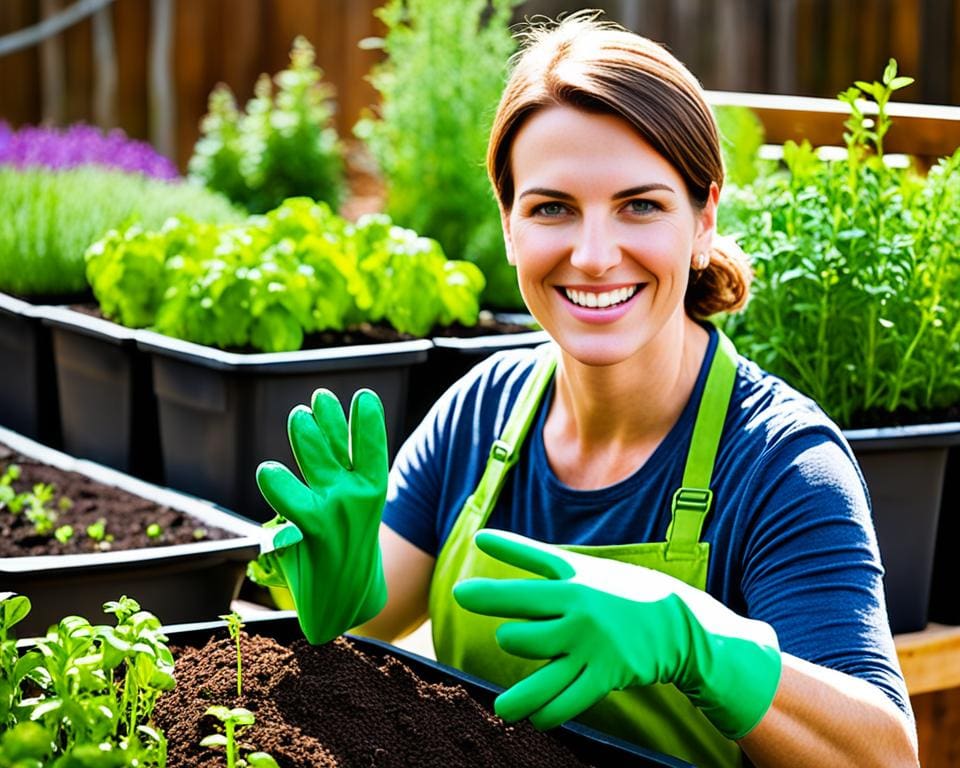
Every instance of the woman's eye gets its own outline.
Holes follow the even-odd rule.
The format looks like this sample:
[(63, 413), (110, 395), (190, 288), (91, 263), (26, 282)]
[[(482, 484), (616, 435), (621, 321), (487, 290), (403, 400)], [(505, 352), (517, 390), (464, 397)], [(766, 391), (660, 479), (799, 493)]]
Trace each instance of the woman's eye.
[(549, 217), (554, 217), (559, 216), (566, 212), (566, 207), (562, 204), (558, 202), (548, 202), (537, 205), (532, 212), (536, 215), (543, 215)]
[(639, 199), (631, 200), (627, 203), (627, 207), (631, 212), (644, 214), (659, 210), (660, 206), (651, 200)]

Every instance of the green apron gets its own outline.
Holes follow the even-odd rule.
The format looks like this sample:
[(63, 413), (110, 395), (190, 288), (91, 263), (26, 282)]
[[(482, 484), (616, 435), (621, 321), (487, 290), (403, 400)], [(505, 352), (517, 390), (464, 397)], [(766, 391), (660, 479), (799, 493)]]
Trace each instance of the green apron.
[[(473, 534), (484, 526), (501, 490), (508, 471), (516, 463), (521, 446), (555, 369), (557, 356), (553, 344), (541, 346), (534, 369), (521, 390), (500, 438), (494, 442), (483, 476), (460, 513), (438, 557), (432, 579), (428, 603), (437, 660), (507, 688), (539, 667), (545, 662), (524, 659), (503, 652), (495, 642), (495, 629), (504, 619), (477, 615), (461, 609), (452, 597), (452, 586), (469, 577), (530, 578), (532, 574), (509, 566), (481, 552), (473, 543)], [(721, 332), (700, 403), (682, 480), (671, 501), (671, 522), (664, 542), (600, 546), (562, 545), (569, 550), (643, 566), (666, 573), (704, 591), (706, 583), (710, 544), (698, 541), (711, 502), (710, 479), (736, 372), (736, 350)], [(612, 692), (577, 720), (636, 744), (682, 758), (699, 766), (741, 766), (740, 746), (722, 736), (696, 707), (672, 685), (657, 685)]]

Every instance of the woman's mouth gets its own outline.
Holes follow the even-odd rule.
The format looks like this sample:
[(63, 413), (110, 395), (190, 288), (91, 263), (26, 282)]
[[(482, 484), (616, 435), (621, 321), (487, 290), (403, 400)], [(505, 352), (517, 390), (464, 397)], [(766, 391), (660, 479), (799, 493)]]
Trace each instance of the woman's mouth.
[(626, 302), (635, 295), (642, 286), (638, 284), (604, 291), (586, 290), (566, 287), (562, 289), (565, 296), (571, 303), (584, 308), (597, 308), (602, 309), (616, 306)]

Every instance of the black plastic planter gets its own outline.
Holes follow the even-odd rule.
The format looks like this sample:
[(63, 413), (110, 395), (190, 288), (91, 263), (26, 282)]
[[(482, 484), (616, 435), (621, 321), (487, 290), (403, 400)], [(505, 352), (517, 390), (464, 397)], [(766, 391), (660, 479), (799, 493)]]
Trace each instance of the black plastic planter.
[(60, 443), (60, 419), (51, 342), (49, 330), (41, 324), (40, 307), (0, 292), (0, 372), (0, 424), (49, 445), (58, 447)]
[[(648, 768), (654, 766), (669, 766), (673, 768), (691, 768), (689, 763), (670, 756), (648, 750), (575, 723), (569, 723), (549, 732), (552, 736), (563, 744), (582, 761), (598, 768)], [(493, 700), (502, 690), (483, 680), (466, 674), (456, 669), (408, 652), (386, 643), (368, 638), (350, 635), (350, 640), (356, 647), (379, 663), (387, 656), (396, 657), (427, 683), (433, 684), (460, 685), (481, 705), (493, 713)], [(257, 617), (245, 621), (243, 630), (250, 634), (266, 636), (285, 643), (303, 637), (293, 612), (281, 612), (261, 618)], [(168, 626), (165, 630), (171, 645), (201, 647), (217, 633), (226, 637), (225, 622), (208, 622), (203, 624)]]
[(0, 591), (12, 591), (29, 596), (33, 609), (18, 630), (19, 637), (40, 634), (65, 615), (100, 616), (103, 603), (127, 595), (136, 598), (144, 608), (173, 623), (207, 620), (228, 612), (243, 579), (247, 563), (259, 554), (259, 527), (212, 504), (148, 483), (112, 469), (53, 450), (0, 427), (0, 441), (22, 454), (60, 469), (84, 474), (99, 482), (114, 486), (149, 500), (183, 511), (202, 523), (236, 533), (236, 538), (200, 541), (187, 544), (85, 554), (0, 558)]
[(960, 447), (951, 447), (949, 451), (945, 475), (943, 498), (941, 503), (933, 570), (930, 601), (930, 621), (960, 626), (960, 593), (957, 586), (960, 582), (960, 555), (957, 550), (960, 543)]
[(254, 470), (261, 461), (274, 458), (294, 466), (285, 429), (289, 411), (297, 404), (308, 403), (313, 390), (321, 386), (333, 391), (347, 408), (355, 390), (365, 387), (375, 391), (383, 401), (391, 456), (395, 453), (402, 431), (410, 368), (425, 361), (431, 343), (423, 340), (279, 353), (241, 354), (231, 353), (149, 332), (137, 332), (137, 345), (152, 354), (154, 389), (157, 398), (165, 482), (172, 487), (209, 499), (261, 523), (274, 515), (257, 490)]
[(496, 334), (473, 337), (434, 337), (426, 365), (411, 370), (410, 400), (408, 405), (404, 436), (409, 435), (417, 426), (440, 396), (454, 383), (476, 365), (489, 356), (501, 350), (535, 347), (548, 341), (549, 337), (545, 331), (531, 331), (518, 333)]
[(153, 390), (150, 356), (136, 348), (135, 330), (64, 307), (43, 307), (42, 321), (51, 331), (60, 407), (63, 449), (70, 454), (92, 460), (151, 481), (161, 481), (163, 477), (157, 415), (157, 405)]
[(934, 556), (949, 446), (960, 445), (960, 423), (938, 424), (845, 431), (846, 436), (857, 457), (869, 488), (878, 540), (885, 571), (885, 589), (891, 628), (896, 633), (919, 631), (927, 625)]

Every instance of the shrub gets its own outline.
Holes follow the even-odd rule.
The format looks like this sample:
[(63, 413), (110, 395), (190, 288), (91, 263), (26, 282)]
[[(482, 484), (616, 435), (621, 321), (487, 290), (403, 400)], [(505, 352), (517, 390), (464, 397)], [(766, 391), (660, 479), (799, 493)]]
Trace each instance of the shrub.
[(446, 253), (478, 264), (487, 279), (484, 302), (504, 309), (523, 306), (513, 270), (506, 261), (497, 206), (483, 166), (490, 126), (506, 76), (506, 61), (516, 47), (508, 26), (515, 0), (468, 0), (459, 4), (440, 0), (391, 0), (376, 13), (387, 27), (385, 39), (378, 41), (388, 58), (373, 70), (371, 81), (382, 97), (378, 115), (365, 118), (355, 128), (356, 135), (366, 141), (387, 182), (387, 212), (395, 222), (439, 241)]
[(238, 110), (234, 95), (226, 85), (220, 85), (211, 93), (208, 113), (201, 123), (201, 134), (189, 164), (189, 174), (253, 213), (263, 213), (276, 207), (287, 197), (308, 196), (336, 208), (342, 195), (343, 181), (342, 147), (333, 125), (332, 89), (321, 82), (322, 72), (315, 64), (315, 50), (305, 38), (297, 36), (290, 55), (291, 67), (277, 74), (272, 81), (268, 75), (261, 75), (255, 87), (255, 96), (247, 103), (244, 114)]
[(197, 185), (166, 182), (138, 175), (91, 167), (86, 167), (57, 172), (44, 169), (17, 170), (0, 167), (0, 290), (22, 295), (38, 295), (86, 291), (84, 250), (111, 228), (139, 221), (147, 228), (158, 228), (169, 216), (188, 211), (195, 219), (213, 221), (237, 220), (242, 217), (224, 198)]

